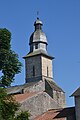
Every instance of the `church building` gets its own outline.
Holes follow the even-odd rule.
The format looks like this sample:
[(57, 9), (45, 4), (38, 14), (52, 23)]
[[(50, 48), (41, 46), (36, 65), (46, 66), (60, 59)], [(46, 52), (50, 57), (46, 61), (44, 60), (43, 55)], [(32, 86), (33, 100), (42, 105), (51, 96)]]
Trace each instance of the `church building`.
[[(54, 57), (50, 56), (47, 51), (48, 41), (46, 36), (42, 29), (43, 24), (41, 20), (38, 17), (34, 23), (34, 31), (31, 35), (29, 41), (30, 50), (26, 56), (24, 57), (23, 57), (25, 61), (25, 84), (16, 86), (13, 86), (7, 89), (8, 94), (13, 94), (16, 100), (20, 103), (21, 103), (21, 107), (20, 109), (24, 111), (28, 109), (31, 115), (30, 120), (53, 120), (53, 119), (58, 120), (66, 120), (65, 116), (66, 112), (69, 118), (69, 114), (71, 113), (66, 111), (70, 111), (69, 110), (72, 111), (72, 115), (74, 112), (74, 108), (71, 108), (68, 110), (68, 108), (64, 108), (66, 107), (65, 93), (56, 83), (53, 76), (53, 72), (52, 68), (54, 69), (54, 66), (52, 67), (52, 60), (54, 60)], [(62, 112), (59, 117), (57, 115), (61, 112), (60, 111)], [(58, 117), (56, 119), (56, 116)], [(68, 119), (67, 120), (71, 120), (69, 119)], [(62, 115), (62, 118), (61, 116)], [(45, 118), (46, 116), (46, 119)]]

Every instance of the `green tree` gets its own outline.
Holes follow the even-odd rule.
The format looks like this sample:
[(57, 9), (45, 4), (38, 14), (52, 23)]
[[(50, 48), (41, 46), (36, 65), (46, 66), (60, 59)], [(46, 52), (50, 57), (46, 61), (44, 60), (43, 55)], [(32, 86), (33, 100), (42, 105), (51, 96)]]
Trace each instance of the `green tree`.
[(11, 50), (11, 44), (10, 46), (11, 38), (11, 34), (5, 27), (4, 29), (0, 29), (0, 70), (1, 70), (3, 74), (0, 78), (0, 85), (3, 87), (10, 86), (11, 84), (14, 80), (15, 75), (21, 72), (21, 67), (22, 65), (20, 61), (19, 63), (18, 56), (15, 52)]
[(15, 115), (15, 113), (19, 108), (20, 104), (15, 101), (13, 97), (13, 96), (7, 94), (4, 88), (0, 88), (0, 120), (13, 120)]
[(25, 112), (21, 111), (20, 113), (17, 113), (19, 114), (15, 116), (16, 113), (19, 109), (21, 105), (17, 102), (15, 100), (13, 95), (9, 95), (6, 93), (6, 89), (4, 88), (0, 88), (0, 120), (29, 120), (30, 114), (28, 111), (23, 111)]
[(3, 49), (10, 50), (11, 46), (10, 47), (11, 38), (11, 34), (5, 27), (4, 29), (0, 29), (0, 49)]
[[(5, 87), (7, 87), (11, 85), (11, 84), (14, 80), (15, 75), (21, 72), (21, 67), (22, 65), (20, 61), (19, 63), (18, 56), (15, 52), (11, 50), (11, 43), (10, 45), (11, 39), (11, 34), (5, 27), (4, 29), (0, 29), (0, 72), (1, 70), (3, 74), (0, 78), (0, 120), (16, 120), (17, 117), (19, 119), (17, 120), (23, 120), (22, 118), (22, 117), (25, 118), (24, 120), (29, 120), (29, 116), (30, 116), (28, 112), (29, 111), (22, 112), (17, 116), (15, 118), (15, 114), (18, 109), (19, 109), (20, 105), (19, 103), (15, 101), (14, 96), (10, 95), (7, 94)], [(20, 118), (21, 115), (21, 119)]]
[(15, 120), (29, 120), (30, 114), (28, 111), (20, 111), (22, 112), (18, 114), (15, 118)]

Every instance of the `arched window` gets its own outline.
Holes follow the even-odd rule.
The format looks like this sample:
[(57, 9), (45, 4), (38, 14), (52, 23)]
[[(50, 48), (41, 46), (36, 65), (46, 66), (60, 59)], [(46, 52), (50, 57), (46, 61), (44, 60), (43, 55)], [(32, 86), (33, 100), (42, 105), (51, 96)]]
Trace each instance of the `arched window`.
[(33, 76), (35, 76), (35, 66), (33, 66)]
[(47, 78), (49, 75), (48, 70), (48, 66), (47, 69)]

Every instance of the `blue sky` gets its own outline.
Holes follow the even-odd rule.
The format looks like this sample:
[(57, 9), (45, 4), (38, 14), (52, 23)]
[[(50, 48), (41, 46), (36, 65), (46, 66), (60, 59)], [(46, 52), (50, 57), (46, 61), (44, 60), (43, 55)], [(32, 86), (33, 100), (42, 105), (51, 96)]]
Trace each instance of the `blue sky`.
[(42, 20), (43, 24), (43, 30), (46, 34), (48, 39), (48, 53), (53, 56), (55, 56), (55, 60), (53, 62), (53, 67), (54, 79), (57, 84), (66, 92), (67, 106), (73, 106), (74, 102), (73, 98), (68, 97), (80, 86), (80, 0), (0, 0), (0, 28), (7, 28), (12, 34), (12, 39), (11, 43), (12, 45), (12, 49), (19, 55), (19, 59), (23, 64), (22, 72), (18, 75), (16, 75), (14, 85), (19, 84), (23, 84), (25, 81), (25, 63), (22, 57), (26, 55), (29, 51), (29, 47), (28, 42), (29, 44), (29, 38), (31, 34), (34, 30), (34, 25), (33, 27), (34, 22), (36, 19), (37, 15), (37, 11), (39, 11), (39, 18)]

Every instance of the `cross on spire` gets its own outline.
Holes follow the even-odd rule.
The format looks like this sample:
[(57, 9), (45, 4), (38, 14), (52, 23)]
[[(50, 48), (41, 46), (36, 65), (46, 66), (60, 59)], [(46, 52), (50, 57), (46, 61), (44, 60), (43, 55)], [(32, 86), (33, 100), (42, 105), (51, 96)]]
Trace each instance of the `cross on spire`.
[(39, 11), (37, 11), (37, 18), (39, 18)]

